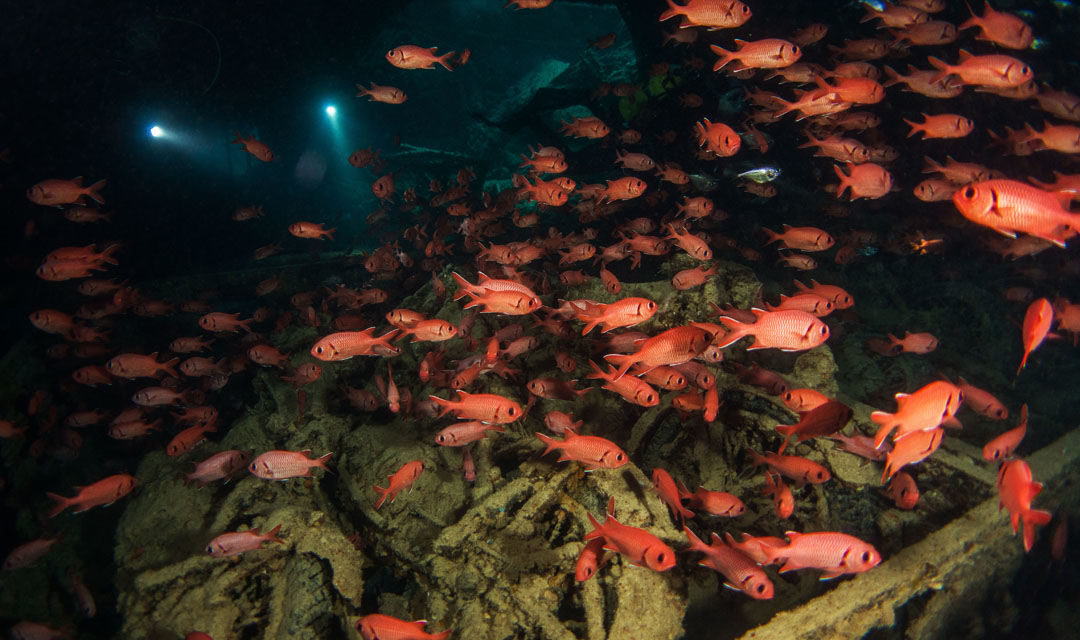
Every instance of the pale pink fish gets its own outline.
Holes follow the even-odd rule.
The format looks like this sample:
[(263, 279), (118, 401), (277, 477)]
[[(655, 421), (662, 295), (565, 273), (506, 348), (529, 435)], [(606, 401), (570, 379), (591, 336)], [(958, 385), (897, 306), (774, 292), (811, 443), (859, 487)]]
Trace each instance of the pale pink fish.
[(721, 316), (719, 320), (729, 332), (714, 342), (718, 348), (724, 348), (747, 336), (754, 337), (754, 344), (746, 349), (751, 350), (774, 348), (786, 351), (798, 351), (810, 349), (824, 343), (830, 335), (829, 326), (810, 313), (798, 310), (768, 311), (756, 308), (751, 310), (758, 319), (753, 323), (747, 324), (726, 316)]
[(74, 637), (65, 630), (58, 630), (43, 624), (23, 620), (13, 625), (10, 630), (10, 635), (13, 640), (70, 640)]
[(54, 544), (60, 540), (62, 536), (58, 536), (50, 538), (42, 537), (20, 545), (11, 551), (3, 562), (2, 569), (6, 571), (26, 568), (32, 566), (35, 562), (46, 554)]
[(488, 431), (504, 432), (505, 428), (498, 425), (485, 423), (480, 421), (469, 421), (456, 423), (445, 428), (436, 435), (435, 442), (440, 445), (450, 447), (458, 447), (486, 438)]
[(307, 458), (311, 450), (296, 451), (272, 450), (259, 455), (248, 467), (249, 471), (255, 476), (266, 479), (282, 480), (295, 477), (311, 477), (311, 467), (319, 467), (329, 471), (326, 463), (332, 455), (332, 451), (316, 459)]
[(264, 541), (284, 543), (285, 541), (276, 536), (282, 526), (279, 524), (265, 534), (260, 534), (258, 527), (244, 532), (227, 532), (216, 537), (206, 546), (206, 551), (211, 557), (218, 558), (234, 556), (244, 552), (259, 549)]
[(996, 420), (1005, 420), (1008, 416), (1008, 410), (997, 398), (987, 391), (972, 385), (960, 377), (957, 385), (963, 394), (964, 404), (985, 417)]
[(712, 545), (706, 544), (684, 525), (684, 532), (690, 544), (688, 551), (702, 552), (704, 556), (698, 564), (712, 569), (724, 575), (727, 580), (724, 585), (731, 589), (741, 591), (755, 599), (763, 600), (772, 598), (774, 589), (771, 581), (763, 570), (744, 552), (725, 543), (716, 532), (712, 533)]
[(197, 482), (200, 488), (214, 481), (222, 479), (228, 479), (232, 474), (246, 466), (251, 455), (248, 451), (237, 450), (226, 450), (215, 454), (203, 461), (197, 464), (194, 471), (184, 476), (185, 482)]
[(73, 567), (68, 574), (71, 592), (74, 597), (77, 609), (82, 616), (86, 618), (93, 618), (96, 614), (96, 603), (92, 594), (85, 584), (80, 573)]
[(880, 553), (871, 545), (853, 536), (837, 532), (824, 532), (802, 533), (790, 531), (785, 533), (790, 543), (781, 547), (766, 547), (768, 564), (782, 564), (780, 573), (805, 568), (822, 569), (824, 572), (819, 579), (823, 580), (830, 579), (844, 574), (865, 572), (879, 564), (882, 559)]

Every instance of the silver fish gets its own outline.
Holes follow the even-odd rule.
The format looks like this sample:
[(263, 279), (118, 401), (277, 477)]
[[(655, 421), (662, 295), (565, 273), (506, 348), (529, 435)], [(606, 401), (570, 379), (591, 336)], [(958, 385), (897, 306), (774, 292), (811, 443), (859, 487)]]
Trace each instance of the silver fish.
[(737, 177), (755, 182), (761, 184), (771, 182), (779, 177), (781, 173), (780, 168), (770, 167), (761, 167), (737, 174)]

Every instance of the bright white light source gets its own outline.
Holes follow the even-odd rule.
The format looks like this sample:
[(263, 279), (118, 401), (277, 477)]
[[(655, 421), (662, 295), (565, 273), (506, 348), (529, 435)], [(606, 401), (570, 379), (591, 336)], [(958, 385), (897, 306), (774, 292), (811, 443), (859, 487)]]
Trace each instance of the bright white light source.
[(337, 111), (335, 105), (328, 105), (325, 109), (327, 115), (332, 118), (336, 116)]
[(156, 138), (164, 135), (164, 131), (160, 126), (155, 125), (150, 128), (149, 132), (151, 136)]

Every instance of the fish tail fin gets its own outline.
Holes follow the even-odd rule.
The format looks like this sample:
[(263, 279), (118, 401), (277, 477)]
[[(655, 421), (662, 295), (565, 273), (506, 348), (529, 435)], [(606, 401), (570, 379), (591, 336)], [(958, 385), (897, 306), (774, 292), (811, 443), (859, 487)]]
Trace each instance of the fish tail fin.
[(658, 21), (663, 22), (679, 15), (685, 15), (685, 11), (681, 10), (684, 8), (676, 4), (671, 0), (666, 0), (669, 8), (661, 14)]
[(100, 204), (104, 204), (105, 202), (99, 192), (106, 184), (106, 180), (102, 179), (92, 185), (86, 189), (84, 195), (88, 196)]
[(722, 337), (715, 340), (715, 345), (717, 349), (722, 349), (733, 344), (746, 335), (745, 330), (747, 325), (727, 316), (721, 316), (717, 319), (729, 333)]
[(277, 534), (280, 530), (282, 525), (280, 523), (263, 535), (266, 541), (284, 543), (285, 541), (277, 536)]
[(1025, 551), (1030, 551), (1034, 543), (1036, 526), (1044, 526), (1050, 523), (1053, 514), (1046, 511), (1036, 510), (1028, 510), (1023, 517), (1023, 534)]
[(379, 498), (374, 506), (376, 510), (380, 508), (387, 498), (389, 496), (390, 490), (389, 488), (384, 488), (373, 484), (373, 489), (379, 494)]
[(882, 87), (887, 88), (893, 86), (902, 82), (899, 73), (888, 65), (884, 65), (884, 70), (889, 79), (882, 83)]
[(453, 298), (455, 300), (465, 297), (473, 285), (470, 283), (462, 276), (456, 272), (452, 272), (452, 277), (459, 287), (459, 289), (454, 293)]
[(333, 454), (333, 452), (329, 452), (312, 461), (314, 465), (315, 465), (329, 472), (331, 472), (326, 463), (328, 462)]
[(903, 121), (911, 127), (911, 129), (906, 137), (909, 138), (915, 135), (919, 132), (925, 130), (924, 124), (917, 123), (907, 119), (908, 118), (903, 118)]
[(618, 368), (610, 380), (613, 381), (620, 379), (630, 368), (636, 362), (633, 357), (633, 354), (611, 354), (603, 356), (605, 359), (610, 361), (614, 364), (618, 365)]
[(840, 184), (837, 190), (837, 196), (838, 198), (842, 197), (844, 191), (850, 188), (850, 177), (841, 170), (839, 166), (834, 164), (833, 167), (835, 173), (840, 180)]
[(180, 357), (174, 357), (174, 358), (160, 365), (160, 369), (164, 371), (176, 379), (180, 377), (175, 368), (180, 361)]
[(683, 532), (687, 537), (690, 547), (686, 550), (689, 551), (708, 552), (710, 547), (699, 538), (684, 524), (683, 527)]
[(440, 418), (446, 415), (453, 410), (453, 402), (449, 400), (438, 397), (430, 394), (429, 398), (439, 406), (443, 408), (438, 417)]
[(734, 52), (726, 50), (716, 45), (710, 45), (711, 50), (720, 57), (713, 65), (713, 71), (715, 72), (720, 70), (730, 62), (733, 60)]
[(559, 448), (563, 443), (554, 439), (546, 435), (536, 431), (535, 435), (546, 445), (546, 449), (541, 455), (541, 457)]
[(929, 55), (927, 59), (929, 64), (939, 70), (939, 73), (930, 79), (929, 83), (934, 84), (945, 78), (952, 72), (952, 68), (947, 63), (940, 59)]
[(777, 233), (766, 227), (762, 227), (762, 231), (766, 235), (768, 239), (765, 243), (765, 246), (777, 241), (780, 239), (780, 234)]
[(894, 414), (878, 411), (870, 413), (871, 420), (882, 425), (878, 430), (874, 437), (874, 445), (876, 449), (880, 449), (889, 435), (897, 426), (892, 419)]
[(436, 62), (437, 62), (449, 71), (453, 71), (453, 67), (449, 64), (448, 60), (456, 54), (455, 50), (450, 52), (436, 58)]
[(751, 448), (747, 448), (747, 452), (751, 457), (752, 462), (753, 460), (753, 466), (759, 466), (768, 463), (764, 456), (761, 455)]
[(63, 511), (74, 504), (74, 499), (65, 497), (60, 495), (49, 492), (46, 492), (46, 497), (55, 502), (48, 515), (49, 520), (50, 519), (58, 515)]

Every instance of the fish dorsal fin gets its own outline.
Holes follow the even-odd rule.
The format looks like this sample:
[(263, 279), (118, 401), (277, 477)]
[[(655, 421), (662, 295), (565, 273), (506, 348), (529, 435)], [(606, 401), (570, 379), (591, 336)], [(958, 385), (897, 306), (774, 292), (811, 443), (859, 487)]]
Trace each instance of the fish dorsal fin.
[(958, 54), (959, 56), (959, 62), (963, 62), (969, 59), (975, 57), (965, 49), (961, 49)]

